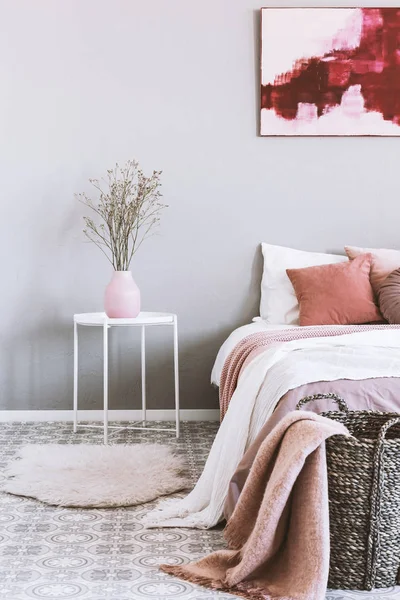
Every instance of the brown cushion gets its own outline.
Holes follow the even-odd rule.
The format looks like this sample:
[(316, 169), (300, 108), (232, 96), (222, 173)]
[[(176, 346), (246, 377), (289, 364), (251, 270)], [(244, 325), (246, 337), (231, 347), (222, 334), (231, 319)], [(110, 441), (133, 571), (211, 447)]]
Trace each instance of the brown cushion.
[(384, 281), (380, 288), (379, 295), (379, 304), (381, 312), (387, 321), (391, 324), (400, 324), (400, 268), (392, 272), (388, 276)]

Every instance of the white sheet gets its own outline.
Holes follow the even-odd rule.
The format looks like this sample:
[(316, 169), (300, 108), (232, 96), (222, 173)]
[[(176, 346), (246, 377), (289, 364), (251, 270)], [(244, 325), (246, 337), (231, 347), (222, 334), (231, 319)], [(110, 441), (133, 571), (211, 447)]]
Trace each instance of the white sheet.
[(299, 327), (299, 325), (275, 325), (267, 324), (258, 316), (252, 323), (238, 328), (234, 330), (220, 348), (213, 367), (211, 375), (211, 383), (219, 387), (223, 367), (226, 360), (230, 353), (239, 342), (246, 337), (252, 334), (265, 331), (279, 331), (285, 329), (290, 329)]
[[(149, 513), (142, 522), (148, 527), (185, 527), (208, 528), (217, 524), (221, 519), (230, 480), (246, 449), (253, 441), (283, 395), (295, 387), (317, 381), (331, 381), (345, 378), (356, 380), (381, 377), (400, 377), (400, 331), (395, 329), (384, 329), (326, 338), (303, 339), (274, 345), (255, 358), (242, 373), (226, 414), (215, 439), (202, 475), (191, 493), (185, 498), (162, 501), (158, 509)], [(259, 391), (264, 381), (268, 384), (268, 394), (259, 395)]]

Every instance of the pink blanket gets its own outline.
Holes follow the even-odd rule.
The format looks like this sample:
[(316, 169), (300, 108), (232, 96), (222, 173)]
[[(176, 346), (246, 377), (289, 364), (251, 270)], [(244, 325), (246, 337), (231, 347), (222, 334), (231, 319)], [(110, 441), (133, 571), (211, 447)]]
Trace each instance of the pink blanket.
[(161, 569), (170, 574), (192, 582), (254, 600), (324, 600), (329, 568), (329, 522), (327, 472), (325, 453), (325, 440), (332, 435), (349, 433), (343, 425), (315, 414), (299, 411), (288, 414), (261, 443), (242, 494), (224, 533), (229, 549), (215, 552), (195, 563), (179, 566), (162, 565)]

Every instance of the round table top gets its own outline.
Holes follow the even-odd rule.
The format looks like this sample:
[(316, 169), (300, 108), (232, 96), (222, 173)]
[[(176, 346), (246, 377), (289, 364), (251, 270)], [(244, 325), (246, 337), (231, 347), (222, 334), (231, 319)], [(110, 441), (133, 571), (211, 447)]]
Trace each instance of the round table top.
[(136, 318), (108, 318), (104, 312), (99, 312), (95, 313), (90, 313), (74, 314), (74, 322), (81, 325), (94, 326), (102, 326), (106, 323), (113, 326), (135, 326), (157, 324), (169, 324), (173, 323), (176, 317), (173, 313), (151, 312), (140, 312)]

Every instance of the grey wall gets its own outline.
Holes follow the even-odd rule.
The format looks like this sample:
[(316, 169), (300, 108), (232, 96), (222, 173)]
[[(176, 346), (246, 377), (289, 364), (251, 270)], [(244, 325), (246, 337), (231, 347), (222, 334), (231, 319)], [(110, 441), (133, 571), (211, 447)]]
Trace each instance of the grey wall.
[[(209, 375), (218, 347), (231, 330), (257, 314), (261, 265), (258, 244), (262, 241), (317, 251), (340, 251), (345, 243), (394, 247), (399, 245), (400, 203), (398, 197), (399, 139), (382, 138), (269, 139), (257, 137), (259, 3), (252, 0), (57, 0), (0, 0), (0, 185), (1, 327), (0, 393), (2, 409), (66, 409), (72, 406), (72, 314), (78, 312), (101, 310), (103, 291), (112, 273), (98, 249), (85, 243), (81, 232), (83, 208), (74, 200), (73, 193), (88, 189), (87, 178), (100, 175), (115, 162), (136, 156), (146, 170), (163, 169), (164, 199), (170, 206), (163, 219), (159, 235), (146, 242), (131, 267), (142, 290), (144, 309), (176, 312), (180, 320), (182, 403), (184, 408), (216, 408), (218, 398), (209, 385)], [(112, 337), (112, 408), (138, 407), (137, 336), (117, 331)], [(149, 333), (149, 407), (172, 407), (170, 338), (166, 331)], [(101, 399), (101, 333), (86, 330), (82, 346), (82, 395), (84, 408), (99, 408)]]

